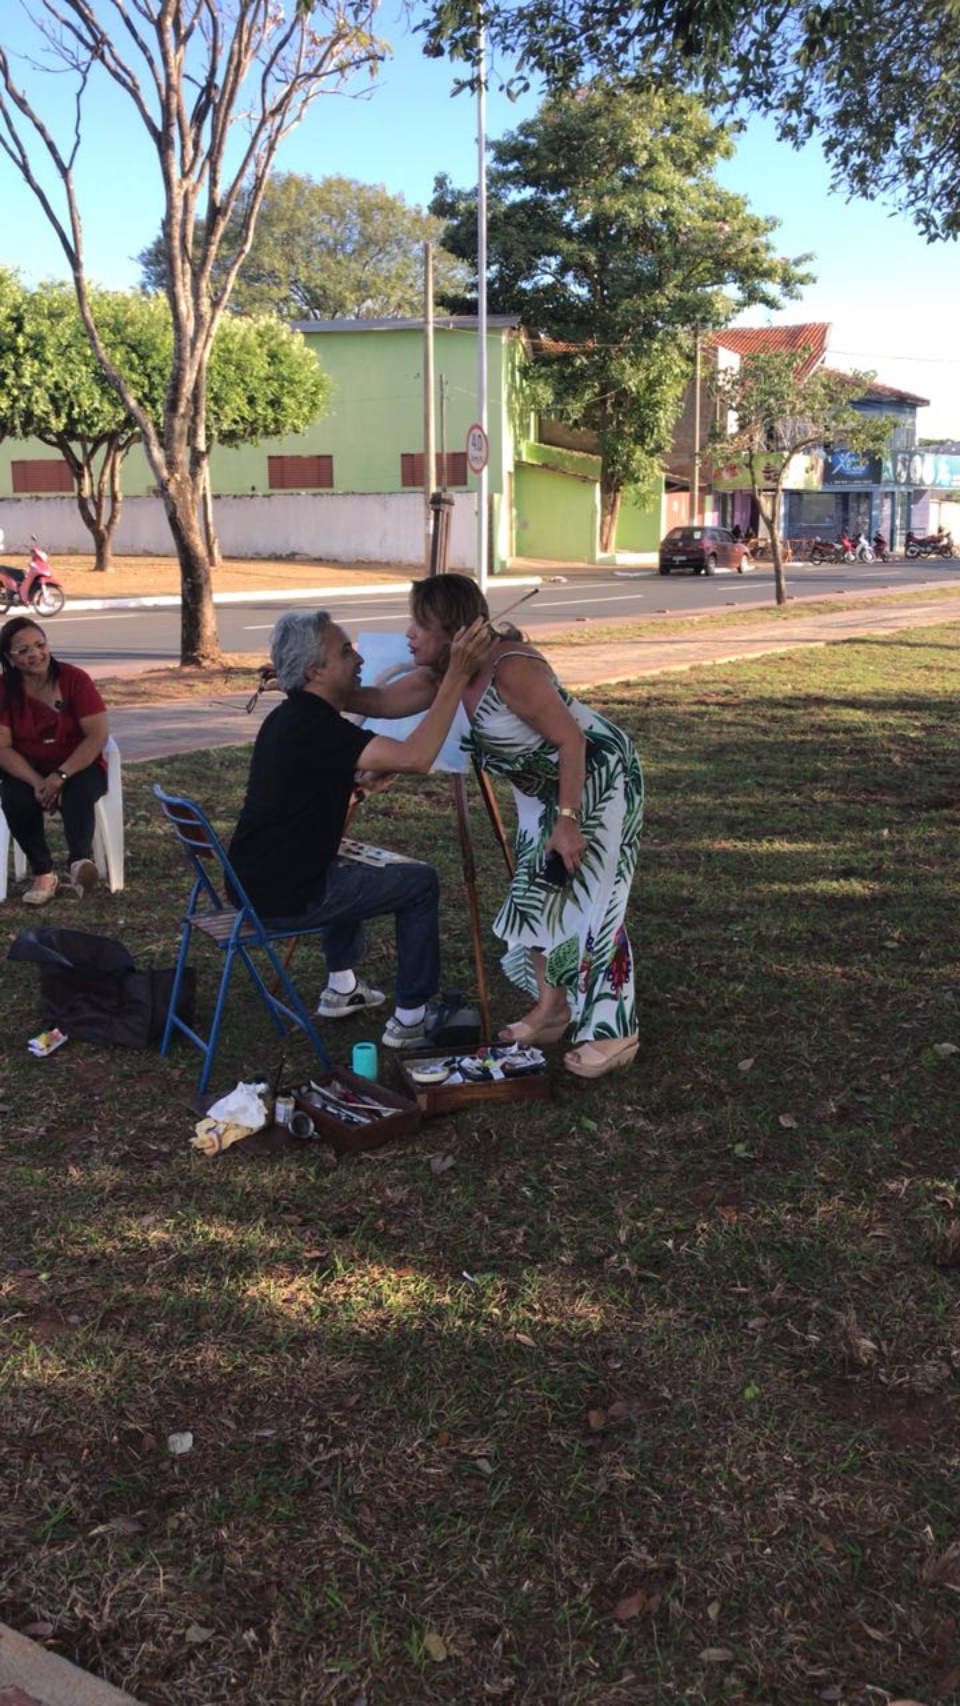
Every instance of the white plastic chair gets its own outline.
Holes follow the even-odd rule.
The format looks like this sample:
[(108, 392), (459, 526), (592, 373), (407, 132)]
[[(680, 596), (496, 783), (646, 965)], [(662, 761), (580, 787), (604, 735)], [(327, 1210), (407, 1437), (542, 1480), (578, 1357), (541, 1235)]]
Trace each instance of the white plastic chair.
[[(95, 804), (94, 860), (101, 876), (106, 881), (111, 892), (118, 892), (124, 889), (124, 845), (122, 781), (120, 752), (113, 737), (109, 736), (104, 748), (107, 765), (108, 786), (106, 794)], [(5, 816), (0, 811), (0, 903), (7, 899), (9, 855), (12, 837)], [(18, 843), (13, 842), (15, 880), (22, 880), (26, 873), (26, 858)]]

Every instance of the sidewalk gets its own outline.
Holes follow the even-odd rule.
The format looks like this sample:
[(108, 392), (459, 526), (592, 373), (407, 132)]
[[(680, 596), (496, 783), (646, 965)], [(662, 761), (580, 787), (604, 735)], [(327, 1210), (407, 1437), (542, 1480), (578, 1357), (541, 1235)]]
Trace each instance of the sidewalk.
[[(888, 635), (914, 627), (960, 620), (960, 587), (955, 598), (926, 598), (919, 593), (915, 601), (857, 610), (846, 609), (840, 599), (828, 613), (806, 616), (792, 612), (788, 622), (773, 619), (709, 631), (690, 623), (689, 629), (641, 639), (556, 644), (544, 630), (539, 642), (566, 688), (587, 693), (592, 688), (664, 673), (842, 641), (866, 635)], [(110, 726), (126, 763), (155, 759), (184, 752), (253, 741), (261, 720), (277, 701), (271, 694), (262, 695), (253, 713), (247, 716), (245, 705), (249, 695), (228, 693), (215, 697), (173, 701), (110, 711)]]

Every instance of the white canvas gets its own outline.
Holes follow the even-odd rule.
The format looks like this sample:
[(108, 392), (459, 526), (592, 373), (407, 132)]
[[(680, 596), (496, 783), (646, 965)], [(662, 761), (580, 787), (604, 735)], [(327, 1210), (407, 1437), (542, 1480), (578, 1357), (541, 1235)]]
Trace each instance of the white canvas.
[[(413, 667), (405, 635), (401, 633), (359, 632), (357, 647), (363, 659), (362, 684), (366, 686), (377, 685), (400, 665)], [(468, 757), (460, 748), (460, 739), (470, 729), (464, 709), (459, 705), (453, 723), (432, 770), (447, 773), (465, 773), (469, 763)], [(383, 735), (402, 741), (422, 719), (419, 715), (400, 719), (363, 719), (362, 726)]]

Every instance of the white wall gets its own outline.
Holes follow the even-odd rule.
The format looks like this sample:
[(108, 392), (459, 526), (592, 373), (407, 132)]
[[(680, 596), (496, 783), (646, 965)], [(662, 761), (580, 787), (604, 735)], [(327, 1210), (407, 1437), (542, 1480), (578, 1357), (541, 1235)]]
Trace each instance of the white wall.
[[(337, 562), (423, 563), (425, 556), (424, 502), (420, 492), (380, 494), (284, 493), (216, 498), (215, 517), (224, 556), (266, 558), (301, 556)], [(0, 500), (0, 522), (6, 553), (26, 553), (32, 536), (52, 555), (74, 552), (90, 554), (91, 540), (72, 498), (34, 497)], [(174, 556), (172, 540), (159, 498), (126, 498), (114, 542), (115, 554)], [(476, 554), (476, 493), (456, 492), (450, 524), (448, 568), (472, 570)]]

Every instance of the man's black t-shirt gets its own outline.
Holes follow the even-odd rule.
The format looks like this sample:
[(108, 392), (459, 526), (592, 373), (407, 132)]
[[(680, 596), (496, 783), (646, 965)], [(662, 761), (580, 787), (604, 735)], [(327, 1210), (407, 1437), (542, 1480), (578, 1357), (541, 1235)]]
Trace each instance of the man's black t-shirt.
[(292, 917), (323, 900), (327, 869), (337, 855), (359, 759), (374, 733), (348, 722), (322, 696), (297, 690), (267, 716), (256, 738), (244, 804), (230, 847), (231, 861), (261, 917)]

